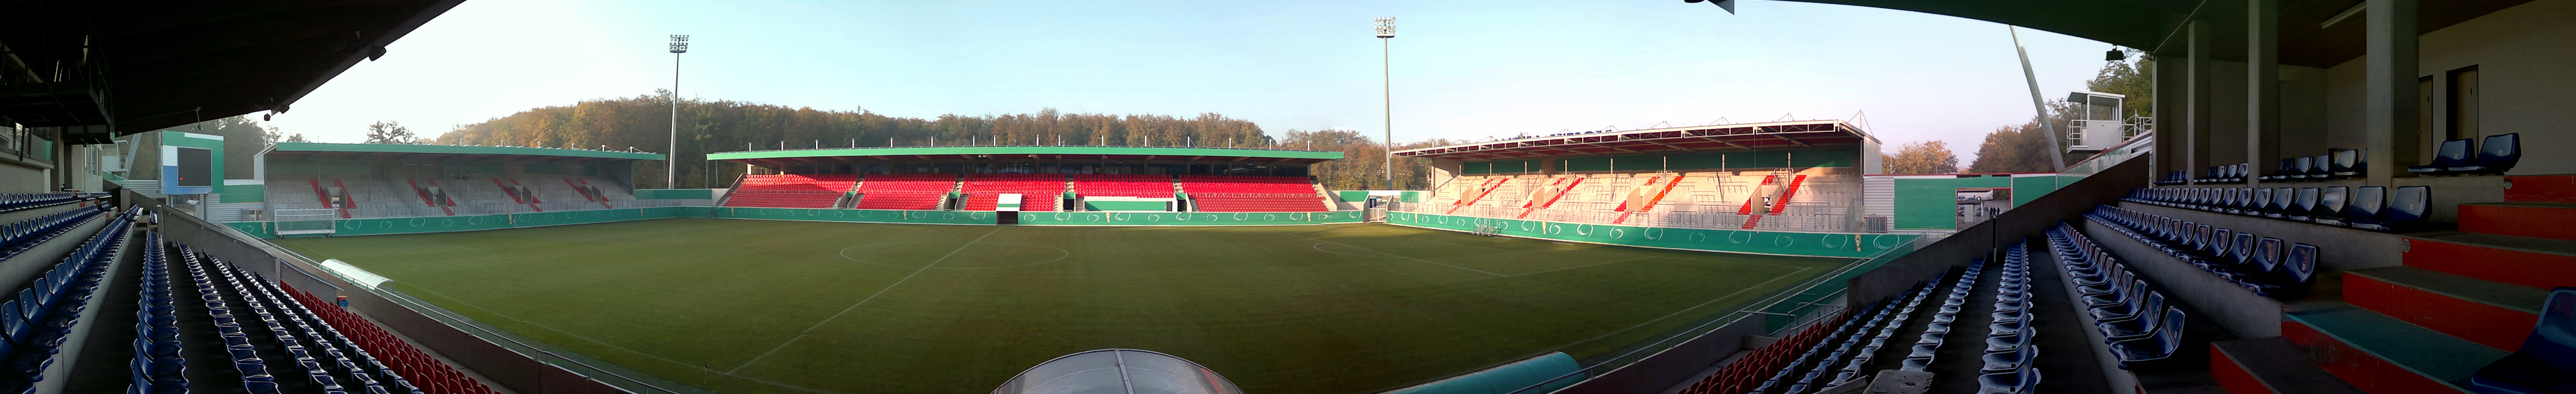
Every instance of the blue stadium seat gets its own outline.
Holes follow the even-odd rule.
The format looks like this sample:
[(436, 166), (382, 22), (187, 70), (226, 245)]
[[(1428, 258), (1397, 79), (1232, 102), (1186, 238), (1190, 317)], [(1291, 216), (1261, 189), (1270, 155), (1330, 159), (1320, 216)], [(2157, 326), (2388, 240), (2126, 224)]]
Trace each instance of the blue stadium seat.
[(2311, 221), (2314, 209), (2318, 206), (2320, 195), (2320, 188), (2299, 188), (2290, 209), (2283, 213), (2285, 219), (2297, 221)]
[(2323, 187), (2316, 204), (2308, 214), (2312, 223), (2328, 225), (2343, 225), (2343, 219), (2336, 216), (2341, 214), (2347, 204), (2346, 197), (2349, 192), (2349, 188), (2344, 186)]
[(2350, 221), (2350, 227), (2381, 231), (2398, 231), (2405, 227), (2409, 227), (2423, 219), (2429, 208), (2429, 186), (2403, 186), (2396, 189), (2388, 199), (2387, 206), (2376, 215), (2366, 218), (2360, 218)]
[(2328, 175), (2330, 179), (2345, 179), (2365, 176), (2366, 170), (2366, 159), (2363, 151), (2358, 149), (2346, 149), (2344, 150), (2335, 150), (2330, 153), (2332, 161), (2329, 166)]
[(2145, 335), (2130, 337), (2114, 337), (2109, 344), (2113, 354), (2117, 356), (2123, 369), (2136, 370), (2135, 363), (2165, 359), (2175, 354), (2182, 342), (2182, 336), (2187, 316), (2180, 308), (2168, 308), (2160, 319), (2154, 331)]
[(2448, 172), (2462, 174), (2500, 174), (2508, 171), (2518, 163), (2520, 156), (2518, 132), (2485, 137), (2478, 151), (2476, 158), (2466, 165), (2446, 168)]
[(2337, 215), (2341, 220), (2342, 224), (2349, 226), (2356, 225), (2359, 221), (2377, 217), (2385, 207), (2387, 202), (2386, 188), (2381, 186), (2364, 186), (2354, 189), (2353, 193), (2347, 197), (2348, 204)]
[(2469, 388), (2479, 393), (2492, 394), (2549, 394), (2576, 391), (2576, 287), (2557, 287), (2550, 291), (2535, 328), (2515, 352), (2476, 371), (2469, 379)]
[(2263, 176), (2257, 178), (2260, 180), (2268, 181), (2277, 180), (2287, 180), (2288, 176), (2296, 173), (2296, 158), (2283, 158), (2278, 160), (2275, 168), (2270, 174)]
[(2273, 218), (2284, 218), (2294, 205), (2296, 192), (2294, 188), (2282, 187), (2273, 189), (2272, 199), (2262, 216)]
[(2429, 165), (2409, 166), (2406, 170), (2413, 173), (2434, 174), (2448, 173), (2449, 168), (2469, 165), (2471, 158), (2471, 151), (2472, 139), (2466, 138), (2447, 140), (2440, 144), (2436, 155)]

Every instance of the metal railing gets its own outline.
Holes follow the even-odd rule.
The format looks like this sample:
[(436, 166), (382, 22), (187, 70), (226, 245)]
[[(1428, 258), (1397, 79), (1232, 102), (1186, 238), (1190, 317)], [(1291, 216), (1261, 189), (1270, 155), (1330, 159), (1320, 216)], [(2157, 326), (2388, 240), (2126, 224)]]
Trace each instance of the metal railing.
[[(1702, 323), (1682, 329), (1671, 330), (1662, 335), (1633, 343), (1613, 351), (1616, 355), (1596, 356), (1584, 361), (1585, 366), (1580, 369), (1513, 390), (1507, 394), (1541, 394), (1541, 389), (1568, 378), (1583, 379), (1568, 387), (1577, 387), (1604, 374), (1635, 364), (1657, 353), (1693, 339), (1712, 334), (1721, 328), (1750, 317), (1785, 315), (1781, 313), (1762, 311), (1785, 303), (1810, 290), (1834, 280), (1850, 280), (1845, 275), (1867, 268), (1875, 268), (1902, 254), (1897, 251), (1909, 251), (1913, 248), (1888, 248), (1865, 258), (1855, 260), (1836, 269), (1773, 292), (1743, 309), (1711, 315), (1701, 319)], [(1762, 333), (1768, 335), (1795, 328), (1813, 319), (1813, 315), (1826, 309), (1823, 302), (1847, 291), (1847, 289), (1824, 294), (1811, 301), (1798, 302), (1795, 310), (1805, 311), (1789, 314), (1793, 323)]]

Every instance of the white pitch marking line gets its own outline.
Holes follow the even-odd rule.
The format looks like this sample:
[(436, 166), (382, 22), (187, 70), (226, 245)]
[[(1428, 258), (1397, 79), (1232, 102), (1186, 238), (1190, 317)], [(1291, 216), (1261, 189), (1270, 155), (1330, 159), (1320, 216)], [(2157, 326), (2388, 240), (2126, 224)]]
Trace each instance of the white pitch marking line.
[(495, 311), (423, 288), (419, 290), (489, 313), (502, 318), (527, 324), (611, 348), (686, 367), (719, 373), (736, 378), (780, 387), (809, 392), (829, 394), (839, 394), (841, 393), (791, 385), (765, 380), (734, 375), (704, 367), (700, 365), (683, 362), (644, 352), (623, 347), (542, 324), (518, 318)]
[(932, 267), (957, 253), (997, 232), (1000, 226), (961, 246), (950, 253), (922, 267), (875, 293), (800, 332), (797, 336), (750, 360), (739, 366), (725, 372), (728, 376), (759, 361), (781, 349), (809, 335), (811, 331), (868, 302), (924, 271)]
[(1439, 265), (1502, 277), (1509, 277), (1512, 275), (1506, 275), (1470, 268), (1448, 264), (1406, 256), (1399, 255), (1341, 243), (1332, 241), (1316, 239), (1294, 234), (1288, 234), (1296, 237), (1344, 246), (1371, 252)]

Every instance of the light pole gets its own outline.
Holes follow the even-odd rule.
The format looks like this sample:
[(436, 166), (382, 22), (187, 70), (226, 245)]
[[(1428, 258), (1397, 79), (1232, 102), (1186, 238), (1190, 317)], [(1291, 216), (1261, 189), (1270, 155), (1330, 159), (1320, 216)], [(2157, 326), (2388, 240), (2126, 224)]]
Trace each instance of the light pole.
[(669, 52), (674, 54), (674, 79), (673, 86), (670, 92), (671, 115), (669, 148), (666, 152), (666, 188), (675, 188), (676, 166), (677, 89), (679, 88), (680, 54), (687, 53), (689, 35), (670, 35)]
[(1384, 147), (1385, 155), (1383, 159), (1385, 164), (1386, 184), (1389, 190), (1395, 189), (1392, 168), (1392, 155), (1393, 147), (1391, 113), (1391, 38), (1395, 36), (1395, 17), (1376, 17), (1375, 22), (1374, 35), (1382, 41), (1382, 79), (1384, 92), (1385, 134)]

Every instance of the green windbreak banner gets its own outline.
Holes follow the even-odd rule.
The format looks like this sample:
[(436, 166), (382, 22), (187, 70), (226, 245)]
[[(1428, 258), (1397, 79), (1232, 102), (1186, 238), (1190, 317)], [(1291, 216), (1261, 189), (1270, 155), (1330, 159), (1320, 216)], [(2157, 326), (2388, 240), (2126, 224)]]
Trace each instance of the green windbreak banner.
[(1303, 225), (1357, 223), (1362, 222), (1362, 211), (1334, 211), (1330, 212), (1020, 212), (1019, 223), (1023, 225), (1096, 226), (1166, 226), (1189, 225)]
[(363, 219), (346, 219), (337, 221), (337, 227), (332, 235), (337, 236), (369, 235), (463, 231), (499, 229), (516, 227), (511, 224), (511, 215), (480, 215), (474, 216), (397, 218)]
[(1497, 234), (1533, 238), (1632, 246), (1725, 252), (1834, 257), (1867, 257), (1885, 249), (1909, 247), (1917, 235), (1783, 232), (1779, 231), (1691, 229), (1567, 223), (1399, 212), (1387, 212), (1387, 223), (1404, 226), (1461, 231), (1476, 231), (1481, 226), (1492, 226)]
[(930, 211), (831, 209), (720, 207), (715, 209), (715, 218), (741, 219), (790, 220), (916, 224), (982, 224), (989, 225), (999, 223), (993, 211)]
[(251, 236), (259, 238), (277, 238), (269, 222), (228, 222), (223, 224), (243, 232)]

